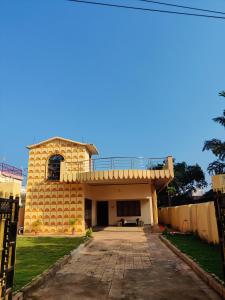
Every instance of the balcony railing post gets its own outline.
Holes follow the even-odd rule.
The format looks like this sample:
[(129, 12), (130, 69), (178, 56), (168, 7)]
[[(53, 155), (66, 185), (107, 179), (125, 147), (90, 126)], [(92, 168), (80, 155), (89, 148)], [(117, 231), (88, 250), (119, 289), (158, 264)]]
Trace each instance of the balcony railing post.
[(147, 161), (147, 169), (151, 169), (151, 162), (149, 158)]
[(114, 168), (114, 160), (115, 159), (111, 158), (111, 170), (115, 169)]

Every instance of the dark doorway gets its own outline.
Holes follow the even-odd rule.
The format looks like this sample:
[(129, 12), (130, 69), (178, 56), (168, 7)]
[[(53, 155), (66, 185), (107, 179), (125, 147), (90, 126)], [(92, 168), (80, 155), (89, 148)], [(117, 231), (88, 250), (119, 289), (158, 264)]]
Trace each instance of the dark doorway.
[(108, 201), (101, 201), (97, 202), (97, 225), (100, 226), (108, 226)]
[(86, 199), (85, 200), (85, 228), (90, 228), (92, 225), (92, 200)]

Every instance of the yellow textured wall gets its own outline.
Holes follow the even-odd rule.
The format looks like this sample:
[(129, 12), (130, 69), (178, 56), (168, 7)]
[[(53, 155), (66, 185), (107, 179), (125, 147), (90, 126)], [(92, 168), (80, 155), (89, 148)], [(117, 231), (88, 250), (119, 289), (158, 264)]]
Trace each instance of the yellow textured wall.
[[(51, 155), (56, 154), (62, 155), (67, 163), (81, 161), (87, 158), (88, 154), (86, 148), (83, 146), (57, 139), (37, 146), (31, 149), (29, 155), (27, 189), (25, 215), (25, 232), (29, 233), (33, 231), (32, 223), (37, 220), (42, 221), (42, 226), (39, 227), (38, 231), (44, 233), (71, 233), (71, 227), (69, 224), (69, 219), (73, 218), (77, 218), (76, 231), (79, 233), (83, 233), (85, 229), (84, 218), (84, 187), (80, 184), (55, 182), (47, 180), (47, 170), (48, 160)], [(76, 165), (72, 164), (68, 166), (72, 168)]]
[(217, 243), (219, 242), (215, 212), (214, 202), (205, 202), (207, 203), (185, 205), (173, 207), (159, 208), (159, 219), (160, 223), (171, 225), (172, 228), (177, 229), (182, 232), (192, 231), (197, 233), (201, 238), (206, 240), (210, 242)]

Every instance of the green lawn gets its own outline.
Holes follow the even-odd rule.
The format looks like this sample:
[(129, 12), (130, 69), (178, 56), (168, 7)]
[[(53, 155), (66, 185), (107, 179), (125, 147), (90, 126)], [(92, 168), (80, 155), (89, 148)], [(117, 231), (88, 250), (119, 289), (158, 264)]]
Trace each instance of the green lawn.
[(41, 273), (55, 263), (58, 259), (77, 247), (85, 240), (81, 237), (20, 237), (17, 239), (16, 262), (16, 266), (14, 284), (14, 290), (19, 290), (36, 276)]
[(222, 262), (219, 245), (210, 244), (202, 240), (198, 237), (194, 235), (172, 234), (165, 234), (164, 236), (173, 244), (183, 252), (193, 259), (196, 262), (207, 272), (215, 274), (220, 279), (224, 280), (222, 268)]

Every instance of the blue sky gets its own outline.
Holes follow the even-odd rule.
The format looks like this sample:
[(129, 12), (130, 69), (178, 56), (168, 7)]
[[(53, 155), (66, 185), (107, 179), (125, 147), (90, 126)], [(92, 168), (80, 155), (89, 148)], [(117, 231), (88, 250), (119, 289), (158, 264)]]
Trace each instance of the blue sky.
[[(210, 120), (215, 116), (220, 115), (224, 107), (224, 103), (217, 93), (225, 88), (225, 20), (214, 20), (154, 13), (146, 13), (84, 5), (62, 0), (2, 0), (0, 4), (0, 109), (1, 121), (0, 144), (0, 159), (20, 167), (26, 167), (28, 154), (25, 146), (53, 136), (59, 136), (96, 144), (102, 156), (137, 156), (162, 157), (171, 154), (179, 161), (186, 161), (191, 164), (198, 163), (206, 170), (208, 163), (214, 159), (211, 154), (201, 151), (204, 140), (214, 137), (224, 138), (224, 129)], [(221, 0), (210, 1), (203, 0), (180, 0), (179, 4), (196, 6), (225, 11), (225, 2)], [(135, 4), (135, 0), (125, 1), (121, 2)]]

